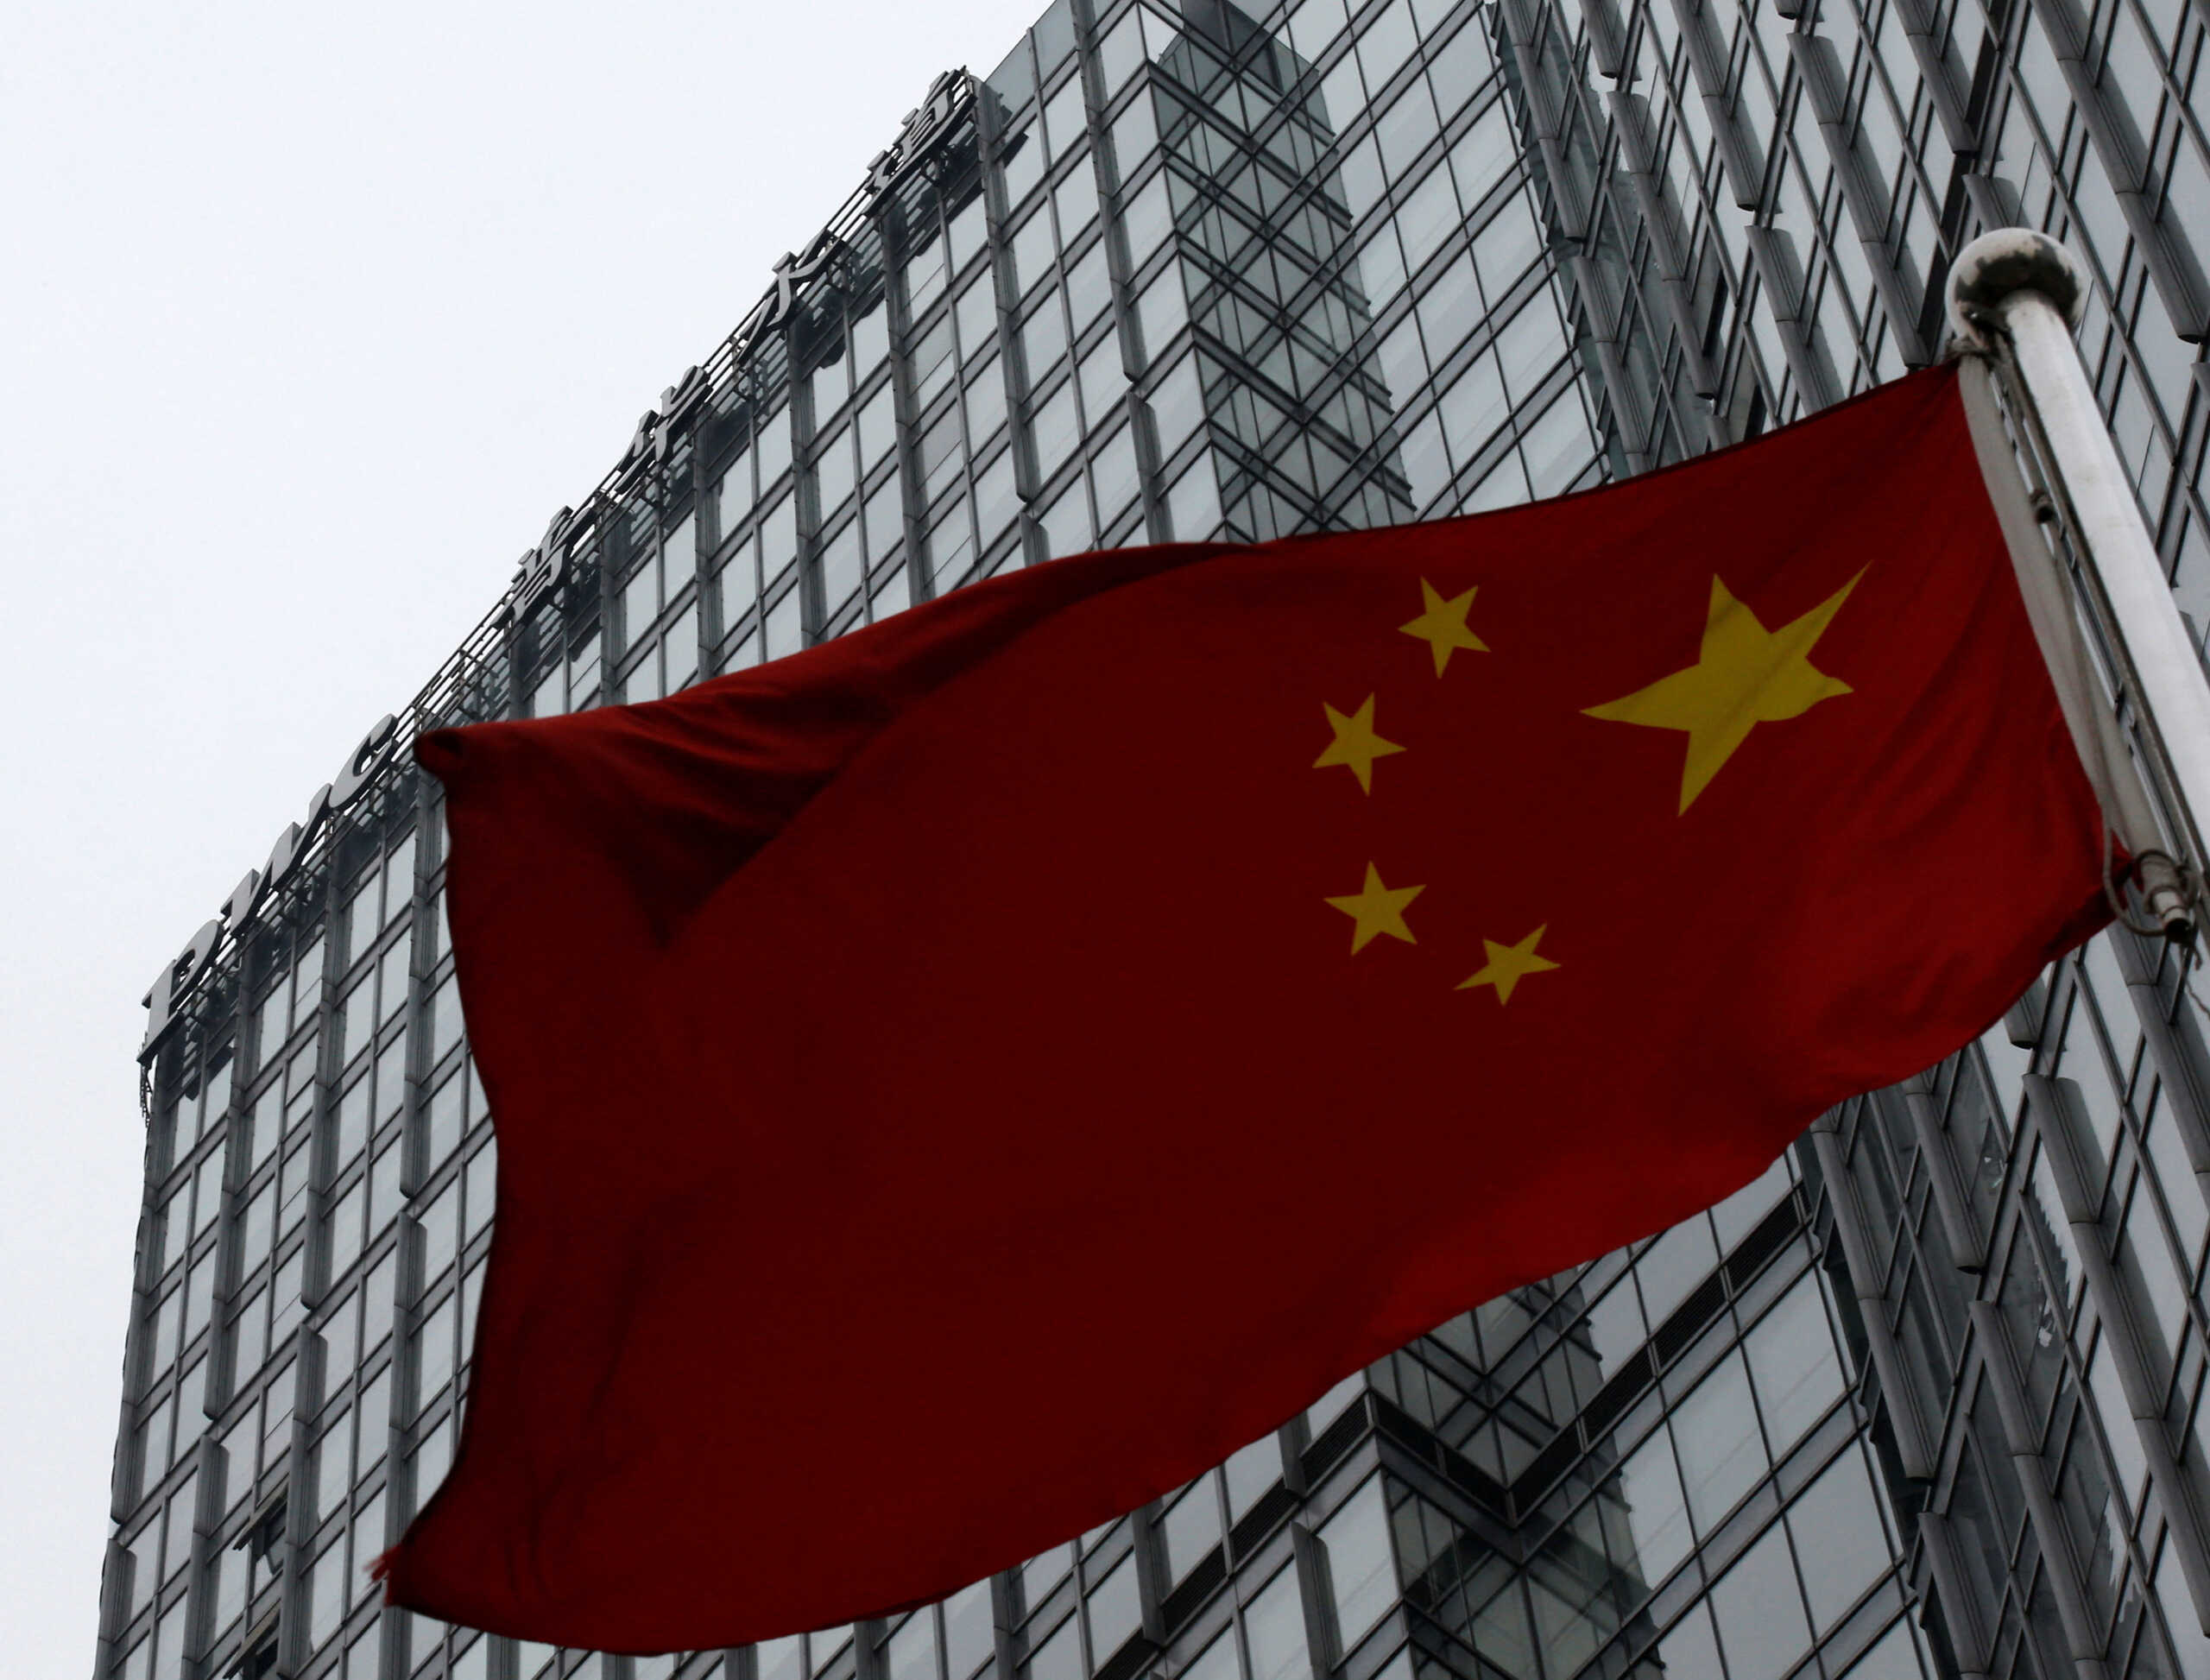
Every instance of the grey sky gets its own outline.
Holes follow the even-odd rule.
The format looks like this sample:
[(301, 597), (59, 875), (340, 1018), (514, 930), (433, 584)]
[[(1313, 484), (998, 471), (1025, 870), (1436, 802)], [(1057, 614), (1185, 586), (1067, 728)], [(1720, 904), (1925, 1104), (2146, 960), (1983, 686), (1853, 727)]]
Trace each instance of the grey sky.
[(0, 664), (0, 863), (8, 892), (0, 988), (0, 1661), (13, 1676), (89, 1676), (143, 1151), (133, 1059), (145, 986), (376, 716), (410, 696), (496, 597), (551, 511), (592, 487), (660, 388), (706, 354), (766, 287), (772, 259), (818, 230), (940, 68), (992, 69), (1042, 0), (809, 0), (805, 5), (394, 3), (349, 14), (263, 3), (186, 8), (17, 0), (0, 30), (0, 556), (14, 633)]

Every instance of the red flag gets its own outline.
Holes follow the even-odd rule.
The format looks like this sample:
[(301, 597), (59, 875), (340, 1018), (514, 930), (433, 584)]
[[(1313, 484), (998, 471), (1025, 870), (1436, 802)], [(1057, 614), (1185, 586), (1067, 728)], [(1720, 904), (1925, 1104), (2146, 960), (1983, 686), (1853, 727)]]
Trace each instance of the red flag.
[(451, 924), (469, 1029), (499, 1134), (499, 1209), (464, 1434), (451, 1475), (388, 1561), (391, 1601), (452, 1621), (570, 1645), (638, 1651), (733, 1645), (928, 1600), (1170, 1489), (1445, 1317), (1683, 1218), (1753, 1177), (1822, 1108), (1938, 1060), (1998, 1015), (2049, 959), (2101, 923), (2098, 812), (2035, 645), (1948, 370), (1934, 370), (1752, 445), (1568, 500), (1392, 531), (1093, 554), (998, 578), (808, 652), (647, 705), (428, 735), (418, 752), (448, 791)]

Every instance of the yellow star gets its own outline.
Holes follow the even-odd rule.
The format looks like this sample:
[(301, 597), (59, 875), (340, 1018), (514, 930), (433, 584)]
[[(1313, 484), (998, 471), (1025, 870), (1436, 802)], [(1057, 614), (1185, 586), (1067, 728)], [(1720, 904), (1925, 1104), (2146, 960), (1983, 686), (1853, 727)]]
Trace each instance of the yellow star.
[(1346, 716), (1323, 703), (1323, 711), (1335, 737), (1315, 761), (1313, 768), (1342, 765), (1351, 769), (1362, 790), (1370, 795), (1373, 762), (1378, 758), (1402, 752), (1405, 748), (1381, 738), (1373, 729), (1374, 697), (1370, 694), (1354, 713)]
[(1689, 736), (1678, 810), (1683, 813), (1759, 723), (1794, 719), (1823, 699), (1851, 693), (1851, 686), (1811, 666), (1809, 655), (1863, 574), (1861, 571), (1836, 593), (1806, 614), (1770, 633), (1714, 575), (1698, 661), (1619, 700), (1586, 709), (1586, 715), (1603, 719), (1686, 731)]
[(1359, 894), (1329, 898), (1324, 901), (1354, 919), (1352, 954), (1362, 950), (1375, 936), (1385, 933), (1407, 943), (1417, 943), (1404, 919), (1405, 909), (1424, 890), (1424, 885), (1391, 889), (1385, 887), (1375, 866), (1370, 862), (1366, 868), (1364, 884)]
[(1488, 651), (1486, 644), (1468, 627), (1466, 620), (1478, 588), (1469, 588), (1459, 596), (1445, 600), (1424, 577), (1421, 580), (1424, 604), (1423, 614), (1399, 628), (1403, 633), (1428, 641), (1430, 647), (1436, 675), (1443, 675), (1453, 650)]
[(1486, 957), (1485, 966), (1455, 988), (1466, 989), (1485, 985), (1494, 986), (1500, 1004), (1507, 1004), (1519, 980), (1529, 975), (1557, 969), (1561, 964), (1536, 954), (1536, 947), (1546, 931), (1545, 923), (1513, 945), (1505, 945), (1483, 938)]

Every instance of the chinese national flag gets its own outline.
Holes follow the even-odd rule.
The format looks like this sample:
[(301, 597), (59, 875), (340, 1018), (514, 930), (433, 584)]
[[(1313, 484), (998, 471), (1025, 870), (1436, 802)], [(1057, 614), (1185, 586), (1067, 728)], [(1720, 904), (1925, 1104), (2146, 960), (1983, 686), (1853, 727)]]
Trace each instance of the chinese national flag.
[(2047, 961), (2101, 925), (2100, 815), (2040, 658), (1948, 369), (1935, 369), (1746, 446), (1561, 502), (1367, 534), (1098, 553), (1013, 572), (790, 658), (647, 705), (428, 734), (417, 749), (448, 797), (451, 924), (468, 1027), (498, 1131), (499, 1207), (463, 1440), (450, 1476), (387, 1561), (392, 1601), (459, 1623), (574, 1646), (644, 1652), (733, 1645), (927, 1601), (1169, 1490), (1448, 1316), (1682, 1219), (1754, 1177), (1823, 1108), (1936, 1062), (1997, 1017)]

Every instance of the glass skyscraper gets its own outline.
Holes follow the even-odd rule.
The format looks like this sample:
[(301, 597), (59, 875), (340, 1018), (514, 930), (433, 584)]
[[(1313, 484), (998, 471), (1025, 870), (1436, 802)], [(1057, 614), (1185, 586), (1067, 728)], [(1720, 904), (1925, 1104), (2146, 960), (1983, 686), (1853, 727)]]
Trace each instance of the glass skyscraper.
[(2194, 0), (1058, 0), (990, 76), (940, 78), (854, 195), (710, 358), (675, 382), (606, 479), (549, 526), (505, 597), (396, 720), (369, 738), (153, 994), (146, 1188), (95, 1680), (299, 1677), (654, 1680), (1479, 1680), (2210, 1677), (2210, 1016), (2185, 962), (2120, 930), (2053, 968), (1980, 1042), (1910, 1083), (1842, 1105), (1755, 1184), (1708, 1214), (1437, 1328), (1174, 1495), (919, 1613), (736, 1652), (620, 1659), (515, 1645), (379, 1609), (364, 1572), (450, 1464), (493, 1209), (493, 1127), (470, 1071), (442, 915), (439, 802), (401, 748), (423, 727), (642, 699), (792, 650), (990, 573), (1096, 546), (1387, 523), (1561, 493), (1748, 438), (1939, 355), (1946, 263), (1980, 230), (2025, 222), (2069, 241), (2092, 277), (2081, 349), (2183, 608), (2210, 612), (2202, 478), (2210, 157), (2194, 90), (2210, 7)]

